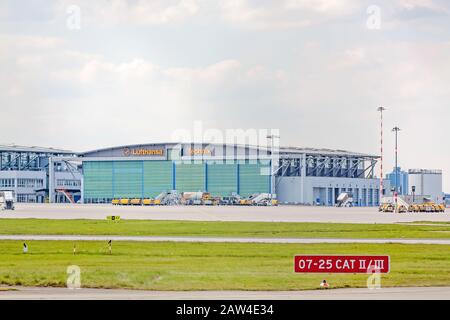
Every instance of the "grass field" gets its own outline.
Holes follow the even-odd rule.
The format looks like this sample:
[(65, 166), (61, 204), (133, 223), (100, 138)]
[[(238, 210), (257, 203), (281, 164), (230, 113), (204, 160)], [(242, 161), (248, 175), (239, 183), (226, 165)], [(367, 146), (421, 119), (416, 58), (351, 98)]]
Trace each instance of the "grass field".
[(293, 255), (298, 254), (384, 254), (391, 255), (391, 273), (382, 276), (382, 286), (450, 286), (450, 246), (440, 245), (361, 244), (310, 244), (306, 245), (286, 244), (235, 244), (213, 243), (143, 243), (117, 242), (113, 243), (113, 255), (108, 255), (106, 242), (77, 242), (77, 255), (72, 254), (73, 243), (64, 241), (34, 241), (28, 243), (30, 251), (26, 254), (22, 254), (22, 243), (17, 241), (0, 241), (0, 284), (7, 285), (50, 286), (66, 286), (66, 268), (70, 265), (79, 265), (82, 272), (81, 277), (82, 287), (148, 289), (153, 290), (297, 290), (318, 288), (321, 279), (327, 279), (333, 288), (344, 287), (365, 287), (367, 276), (350, 274), (330, 274), (310, 275), (293, 273)]
[(178, 221), (125, 220), (116, 223), (103, 220), (57, 220), (35, 219), (0, 219), (0, 234), (8, 234), (15, 235), (19, 234), (52, 235), (117, 235), (140, 236), (208, 236), (221, 237), (302, 238), (408, 238), (415, 239), (419, 238), (432, 239), (450, 239), (450, 225), (417, 225), (383, 224), (351, 224), (329, 223), (292, 223), (258, 222), (212, 222)]

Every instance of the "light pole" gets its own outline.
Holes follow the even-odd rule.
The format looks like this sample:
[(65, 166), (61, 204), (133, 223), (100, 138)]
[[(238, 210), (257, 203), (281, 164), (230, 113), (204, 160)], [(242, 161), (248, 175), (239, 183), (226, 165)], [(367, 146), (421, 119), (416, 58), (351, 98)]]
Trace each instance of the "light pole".
[(398, 168), (398, 132), (402, 130), (398, 127), (394, 127), (391, 131), (395, 132), (395, 192), (398, 193), (399, 171)]
[[(272, 175), (273, 174), (274, 162), (275, 159), (273, 151), (274, 149), (274, 139), (276, 138), (280, 139), (280, 137), (279, 135), (269, 134), (271, 135), (267, 135), (266, 138), (271, 140), (271, 146), (270, 153), (271, 151), (270, 170), (270, 175)], [(270, 184), (271, 186), (271, 190), (270, 191), (272, 195), (274, 192), (274, 187), (273, 182), (272, 180)]]
[(274, 139), (277, 138), (279, 139), (281, 137), (278, 135), (270, 134), (272, 135), (267, 135), (267, 137), (266, 138), (271, 140), (271, 156), (273, 155), (274, 143)]
[(384, 158), (383, 149), (383, 113), (386, 109), (385, 107), (381, 106), (376, 110), (381, 113), (380, 114), (380, 134), (381, 138), (380, 142), (381, 148), (380, 170), (380, 198), (379, 202), (381, 206), (383, 196), (383, 189), (384, 191), (383, 181), (384, 177), (383, 176), (383, 162)]
[(395, 192), (394, 196), (395, 200), (395, 211), (398, 212), (398, 183), (399, 179), (398, 174), (399, 176), (398, 163), (398, 133), (401, 129), (397, 126), (393, 128), (392, 131), (395, 132)]

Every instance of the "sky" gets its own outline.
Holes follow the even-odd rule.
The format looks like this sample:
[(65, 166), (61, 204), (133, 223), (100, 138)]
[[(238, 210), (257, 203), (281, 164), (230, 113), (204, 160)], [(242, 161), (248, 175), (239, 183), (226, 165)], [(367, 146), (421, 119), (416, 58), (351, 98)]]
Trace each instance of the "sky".
[(390, 129), (399, 126), (399, 166), (406, 168), (444, 169), (444, 191), (450, 192), (450, 129), (448, 125), (450, 114), (450, 2), (443, 0), (221, 0), (64, 0), (54, 1), (34, 0), (26, 1), (2, 0), (0, 4), (0, 108), (1, 112), (0, 143), (45, 146), (80, 151), (119, 145), (173, 141), (174, 134), (183, 130), (190, 132), (200, 122), (203, 129), (224, 132), (229, 129), (256, 130), (279, 130), (280, 145), (340, 149), (373, 154), (380, 154), (380, 117), (376, 107), (384, 105), (385, 169), (394, 167), (394, 135)]

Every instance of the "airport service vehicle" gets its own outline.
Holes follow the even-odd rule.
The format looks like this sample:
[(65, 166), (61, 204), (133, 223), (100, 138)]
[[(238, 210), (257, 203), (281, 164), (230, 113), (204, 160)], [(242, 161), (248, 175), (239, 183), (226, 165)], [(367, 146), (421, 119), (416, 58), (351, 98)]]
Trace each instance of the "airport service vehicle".
[(276, 196), (275, 194), (265, 193), (261, 193), (259, 194), (255, 194), (250, 197), (250, 198), (252, 205), (264, 206), (268, 206), (277, 205), (278, 203), (276, 199), (275, 200)]
[(388, 212), (392, 213), (393, 212), (404, 213), (408, 212), (408, 207), (402, 204), (398, 204), (397, 211), (394, 204), (390, 203), (383, 203), (379, 208), (379, 212)]
[(407, 202), (401, 196), (396, 199), (393, 197), (387, 197), (383, 199), (384, 202), (380, 205), (379, 210), (381, 212), (396, 212), (403, 213), (407, 212), (416, 213), (423, 212), (428, 213), (432, 213), (445, 212), (445, 205), (441, 204), (437, 204), (431, 201), (426, 200), (422, 203), (413, 203), (411, 204)]
[(238, 205), (241, 199), (240, 195), (234, 194), (231, 196), (226, 196), (221, 198), (219, 202), (220, 205)]
[(122, 199), (113, 199), (111, 202), (112, 205), (123, 205), (142, 206), (159, 205), (161, 204), (161, 200), (157, 199), (152, 199), (148, 198), (142, 199), (138, 198), (128, 199), (124, 198)]
[(138, 198), (133, 198), (135, 199), (131, 199), (130, 204), (133, 205), (140, 205), (138, 206), (142, 205), (142, 200)]
[(390, 203), (383, 203), (379, 208), (379, 212), (394, 212), (395, 210), (395, 208), (394, 204)]
[(244, 205), (251, 206), (249, 205), (262, 206), (274, 206), (278, 205), (278, 201), (276, 199), (276, 194), (264, 193), (255, 193), (247, 198), (241, 199), (238, 202), (239, 205)]
[(246, 198), (242, 198), (236, 194), (232, 194), (231, 196), (219, 197), (212, 196), (210, 192), (187, 192), (179, 193), (175, 191), (168, 192), (163, 192), (154, 199), (148, 198), (120, 198), (112, 199), (111, 205), (130, 206), (128, 205), (137, 206), (166, 205), (176, 205), (180, 204), (185, 205), (206, 205), (210, 206), (215, 205), (237, 205), (270, 206), (274, 206), (278, 205), (278, 201), (276, 199), (276, 194), (264, 193), (256, 193)]
[(418, 204), (414, 204), (410, 206), (410, 212), (428, 212), (432, 213), (441, 212), (445, 212), (446, 207), (442, 204), (437, 204), (433, 202), (424, 202), (426, 203)]
[(2, 210), (14, 210), (14, 192), (12, 191), (0, 191), (0, 205)]
[(142, 200), (142, 205), (146, 206), (153, 205), (159, 205), (161, 204), (161, 200), (157, 199), (153, 199), (147, 198)]
[(352, 207), (353, 205), (353, 195), (349, 193), (345, 192), (342, 192), (338, 197), (336, 203), (336, 207)]
[(122, 199), (120, 199), (120, 205), (128, 205), (130, 204), (130, 200), (126, 198)]
[(155, 203), (156, 201), (160, 202), (157, 204), (166, 205), (175, 205), (180, 204), (181, 198), (181, 194), (180, 194), (175, 190), (171, 190), (173, 191), (164, 192), (160, 193), (155, 199)]

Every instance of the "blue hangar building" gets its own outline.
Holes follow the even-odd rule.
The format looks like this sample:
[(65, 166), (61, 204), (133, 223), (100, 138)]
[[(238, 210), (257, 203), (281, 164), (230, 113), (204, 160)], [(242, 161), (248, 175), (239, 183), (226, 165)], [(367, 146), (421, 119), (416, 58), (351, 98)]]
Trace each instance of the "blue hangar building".
[[(80, 180), (79, 190), (68, 190), (67, 202), (79, 192), (79, 203), (107, 203), (116, 198), (153, 198), (162, 192), (173, 190), (180, 192), (193, 192), (200, 191), (209, 192), (215, 196), (227, 196), (235, 193), (245, 197), (255, 193), (276, 193), (279, 202), (289, 204), (334, 205), (340, 193), (347, 192), (352, 193), (356, 206), (378, 206), (380, 196), (380, 180), (373, 175), (379, 156), (338, 150), (289, 147), (282, 147), (273, 152), (270, 148), (245, 145), (178, 143), (153, 143), (113, 147), (68, 155), (58, 155), (49, 157), (48, 175), (49, 179), (48, 196), (49, 202), (59, 202), (64, 194), (57, 182), (59, 172), (73, 168), (78, 168), (75, 173)], [(383, 190), (389, 190), (389, 186), (385, 185)]]

